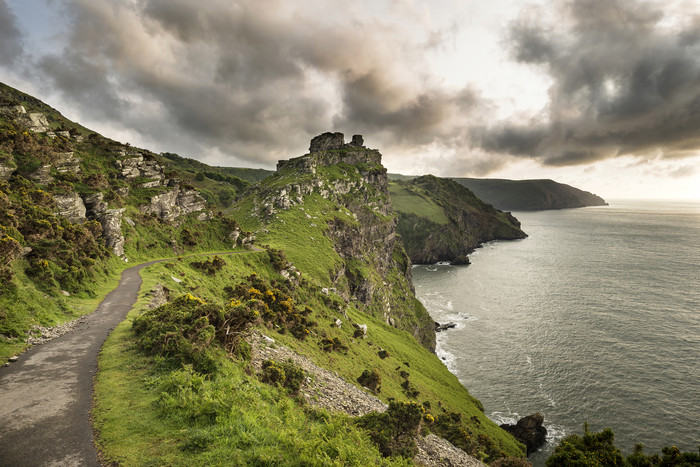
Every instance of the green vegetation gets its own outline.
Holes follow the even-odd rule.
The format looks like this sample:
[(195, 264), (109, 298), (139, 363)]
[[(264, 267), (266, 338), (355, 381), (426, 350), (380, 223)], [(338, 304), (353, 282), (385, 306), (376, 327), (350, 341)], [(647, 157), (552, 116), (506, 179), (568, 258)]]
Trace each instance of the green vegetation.
[(467, 255), (483, 242), (499, 239), (518, 239), (526, 236), (520, 228), (520, 223), (512, 215), (497, 210), (479, 199), (469, 190), (450, 180), (429, 176), (421, 176), (408, 181), (392, 181), (389, 186), (393, 208), (398, 214), (398, 225), (397, 230), (413, 263), (434, 263), (440, 261), (449, 261), (456, 265), (468, 263)]
[(614, 432), (609, 428), (599, 432), (590, 432), (587, 424), (584, 424), (584, 432), (583, 436), (576, 434), (569, 435), (560, 442), (546, 462), (547, 467), (592, 466), (648, 467), (659, 466), (667, 466), (690, 467), (700, 465), (700, 446), (698, 453), (688, 452), (682, 452), (675, 446), (663, 448), (661, 457), (657, 454), (649, 455), (644, 454), (642, 444), (636, 445), (633, 453), (625, 457), (614, 444)]

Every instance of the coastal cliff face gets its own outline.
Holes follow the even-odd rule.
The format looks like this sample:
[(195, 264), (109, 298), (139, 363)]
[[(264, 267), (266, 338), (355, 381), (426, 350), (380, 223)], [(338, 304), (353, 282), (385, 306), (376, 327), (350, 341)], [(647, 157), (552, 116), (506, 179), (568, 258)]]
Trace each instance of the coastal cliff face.
[(428, 264), (445, 261), (455, 264), (468, 264), (467, 255), (481, 244), (488, 241), (521, 239), (528, 236), (520, 228), (520, 222), (509, 213), (500, 211), (482, 201), (469, 190), (451, 180), (427, 175), (403, 182), (395, 181), (391, 183), (390, 188), (394, 209), (398, 215), (398, 231), (413, 263)]
[[(244, 228), (255, 230), (259, 244), (286, 245), (286, 254), (301, 271), (320, 283), (333, 287), (344, 302), (382, 319), (388, 324), (410, 332), (419, 342), (432, 351), (435, 345), (434, 325), (425, 309), (415, 297), (411, 279), (410, 261), (402, 245), (397, 239), (397, 219), (393, 212), (388, 189), (388, 179), (378, 150), (364, 147), (362, 138), (357, 135), (346, 145), (342, 133), (326, 133), (313, 139), (308, 155), (279, 162), (277, 172), (249, 190), (249, 194), (237, 203), (241, 208), (234, 214)], [(291, 232), (301, 232), (302, 243), (296, 248), (289, 248), (289, 239)], [(246, 217), (248, 207), (253, 208)]]

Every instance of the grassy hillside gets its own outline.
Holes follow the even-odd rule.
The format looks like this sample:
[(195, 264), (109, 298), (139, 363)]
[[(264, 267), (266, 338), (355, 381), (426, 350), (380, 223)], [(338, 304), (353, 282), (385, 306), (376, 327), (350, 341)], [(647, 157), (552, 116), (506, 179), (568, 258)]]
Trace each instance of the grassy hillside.
[(571, 186), (550, 180), (515, 180), (493, 179), (453, 178), (456, 182), (472, 190), (478, 197), (500, 209), (509, 211), (532, 210), (559, 209), (606, 205), (605, 201), (598, 196)]
[(424, 176), (405, 181), (392, 181), (389, 186), (393, 206), (398, 215), (398, 231), (409, 255), (414, 263), (433, 263), (439, 261), (449, 261), (456, 265), (468, 263), (467, 255), (482, 243), (493, 240), (506, 240), (524, 238), (525, 234), (520, 228), (520, 223), (510, 214), (499, 211), (476, 197), (474, 193), (451, 180), (438, 178), (433, 176)]
[[(568, 185), (549, 180), (518, 180), (496, 179), (458, 178), (451, 179), (472, 191), (478, 198), (500, 210), (511, 211), (560, 209), (581, 207), (606, 205), (606, 201), (596, 195)], [(389, 174), (390, 180), (409, 182), (418, 177), (398, 174)]]

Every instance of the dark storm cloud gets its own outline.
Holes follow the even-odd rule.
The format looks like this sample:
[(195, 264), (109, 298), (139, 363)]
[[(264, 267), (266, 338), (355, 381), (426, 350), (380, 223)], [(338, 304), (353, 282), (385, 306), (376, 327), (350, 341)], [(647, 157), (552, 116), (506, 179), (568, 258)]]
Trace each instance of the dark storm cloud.
[(22, 36), (16, 23), (16, 17), (10, 9), (5, 0), (0, 0), (0, 64), (7, 66), (13, 64), (22, 55), (23, 51)]
[(149, 139), (160, 142), (161, 150), (177, 150), (194, 157), (213, 148), (242, 162), (269, 163), (283, 157), (295, 156), (307, 148), (310, 137), (329, 130), (377, 135), (370, 144), (374, 147), (426, 144), (436, 140), (464, 139), (465, 125), (457, 120), (470, 112), (479, 100), (467, 89), (455, 94), (445, 92), (426, 69), (424, 53), (449, 36), (450, 31), (422, 30), (414, 24), (366, 15), (362, 7), (349, 5), (340, 12), (334, 2), (316, 1), (293, 4), (279, 0), (231, 1), (142, 0), (131, 2), (115, 2), (108, 0), (75, 0), (61, 2), (62, 10), (71, 23), (66, 31), (64, 52), (36, 58), (47, 84), (84, 114), (137, 130)]
[(622, 155), (660, 155), (667, 158), (678, 158), (696, 154), (700, 147), (700, 40), (698, 17), (687, 16), (677, 25), (666, 21), (665, 3), (624, 0), (577, 0), (558, 4), (557, 24), (545, 24), (536, 14), (517, 22), (510, 29), (509, 42), (515, 60), (539, 67), (553, 78), (547, 115), (532, 125), (509, 122), (473, 132), (479, 145), (486, 150), (533, 158), (552, 165), (580, 164)]

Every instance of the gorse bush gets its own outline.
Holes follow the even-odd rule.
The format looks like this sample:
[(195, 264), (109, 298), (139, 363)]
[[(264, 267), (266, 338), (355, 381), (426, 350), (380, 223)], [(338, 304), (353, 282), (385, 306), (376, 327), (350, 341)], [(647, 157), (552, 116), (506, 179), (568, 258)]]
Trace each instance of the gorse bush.
[(369, 389), (378, 394), (381, 390), (381, 376), (377, 368), (370, 370), (364, 370), (362, 374), (358, 377), (357, 382), (363, 386)]
[(210, 304), (190, 294), (186, 294), (177, 298), (172, 302), (145, 313), (134, 320), (134, 329), (139, 337), (140, 345), (149, 352), (166, 357), (176, 364), (191, 364), (195, 370), (208, 373), (216, 372), (215, 361), (209, 350), (215, 345), (231, 354), (235, 354), (243, 339), (245, 331), (253, 324), (259, 321), (259, 301), (252, 300), (245, 304), (235, 299), (224, 306)]
[(414, 402), (392, 402), (386, 412), (382, 413), (373, 412), (357, 419), (357, 425), (366, 430), (372, 440), (378, 447), (383, 456), (399, 456), (412, 459), (418, 452), (414, 439), (420, 432), (421, 423), (424, 413), (423, 406)]
[(318, 324), (308, 319), (313, 311), (307, 306), (302, 307), (297, 305), (284, 286), (274, 287), (262, 279), (257, 274), (253, 274), (234, 287), (227, 286), (223, 290), (231, 300), (245, 301), (249, 302), (254, 301), (259, 309), (262, 322), (270, 329), (274, 329), (281, 333), (289, 332), (298, 339), (305, 340), (311, 333), (310, 329)]
[(589, 432), (588, 423), (584, 423), (584, 435), (573, 434), (563, 438), (546, 462), (547, 467), (572, 466), (602, 466), (645, 467), (693, 467), (700, 466), (700, 446), (698, 453), (690, 452), (682, 452), (675, 446), (663, 448), (661, 457), (657, 454), (647, 455), (643, 453), (643, 445), (637, 443), (633, 453), (625, 458), (620, 451), (614, 444), (614, 432), (608, 428), (598, 432)]
[(262, 364), (262, 371), (260, 378), (263, 382), (281, 387), (287, 388), (290, 392), (294, 394), (298, 393), (306, 376), (305, 371), (290, 360), (281, 363), (273, 360), (265, 360)]
[[(192, 262), (191, 265), (195, 268), (204, 271), (208, 274), (213, 276), (218, 272), (225, 266), (226, 262), (219, 256), (215, 255), (212, 260), (205, 260), (197, 262)], [(184, 231), (190, 232), (185, 229)]]

